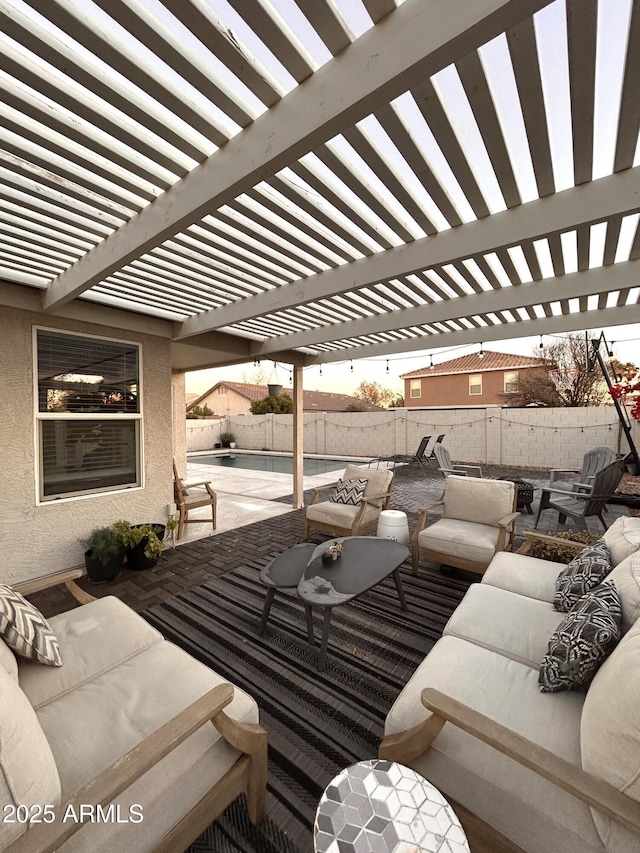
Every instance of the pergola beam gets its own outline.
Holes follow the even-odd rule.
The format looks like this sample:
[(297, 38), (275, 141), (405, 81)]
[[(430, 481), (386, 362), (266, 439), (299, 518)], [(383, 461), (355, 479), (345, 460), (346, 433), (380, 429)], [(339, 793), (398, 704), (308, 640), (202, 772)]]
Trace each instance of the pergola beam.
[(434, 0), (409, 0), (383, 19), (188, 174), (55, 279), (43, 294), (42, 304), (45, 311), (73, 299), (131, 261), (228, 202), (386, 104), (404, 92), (549, 4), (549, 0)]
[[(560, 193), (442, 232), (434, 237), (426, 237), (265, 292), (217, 309), (205, 312), (176, 325), (175, 338), (180, 339), (212, 329), (232, 325), (237, 322), (361, 288), (445, 264), (449, 264), (574, 229), (585, 228), (595, 223), (637, 212), (640, 208), (640, 166)], [(303, 343), (287, 343), (286, 346), (303, 346)]]
[(533, 336), (579, 331), (588, 328), (599, 329), (607, 327), (640, 323), (640, 304), (626, 306), (566, 315), (560, 315), (533, 320), (503, 324), (434, 335), (426, 335), (405, 340), (367, 346), (363, 345), (307, 357), (305, 361), (305, 366), (343, 362), (365, 358), (381, 357), (419, 351), (426, 353), (446, 348), (477, 344)]
[(517, 286), (507, 287), (398, 310), (356, 320), (324, 326), (306, 331), (284, 335), (258, 342), (253, 342), (250, 348), (253, 356), (260, 355), (268, 356), (272, 349), (289, 349), (314, 345), (428, 324), (492, 313), (576, 298), (584, 297), (637, 286), (640, 279), (640, 262), (630, 261), (625, 264), (619, 264), (550, 278)]

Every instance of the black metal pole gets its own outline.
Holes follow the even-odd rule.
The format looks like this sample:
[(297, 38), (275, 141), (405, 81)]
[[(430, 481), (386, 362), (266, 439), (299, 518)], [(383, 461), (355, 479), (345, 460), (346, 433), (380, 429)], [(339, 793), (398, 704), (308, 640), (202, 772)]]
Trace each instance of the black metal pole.
[[(640, 474), (640, 462), (635, 444), (632, 437), (630, 428), (627, 422), (626, 412), (622, 408), (618, 399), (612, 396), (613, 403), (623, 430), (627, 439), (631, 454), (636, 467), (637, 473)], [(602, 333), (599, 339), (591, 341), (594, 356), (597, 361), (608, 388), (611, 392), (612, 385), (607, 368), (600, 353), (600, 344), (603, 338)]]

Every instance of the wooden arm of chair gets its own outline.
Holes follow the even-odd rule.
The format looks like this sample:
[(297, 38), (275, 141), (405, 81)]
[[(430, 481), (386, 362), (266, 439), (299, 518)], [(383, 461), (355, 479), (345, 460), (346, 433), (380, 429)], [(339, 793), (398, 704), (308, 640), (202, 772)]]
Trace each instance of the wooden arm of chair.
[(68, 590), (79, 603), (86, 604), (96, 599), (77, 585), (74, 580), (85, 576), (85, 571), (79, 567), (78, 568), (66, 570), (49, 575), (18, 583), (13, 585), (14, 590), (25, 596), (56, 586), (60, 584), (64, 584)]
[[(507, 535), (513, 532), (514, 520), (520, 516), (520, 512), (514, 511), (507, 514), (498, 521), (499, 534), (496, 546), (496, 552), (498, 551), (505, 550), (507, 545)], [(510, 550), (514, 546), (512, 541), (510, 544)]]
[(533, 530), (529, 530), (524, 533), (525, 540), (516, 553), (523, 554), (527, 554), (531, 549), (535, 541), (552, 544), (566, 548), (573, 549), (578, 553), (588, 546), (584, 543), (577, 542), (567, 539), (555, 537), (551, 535), (543, 534)]
[(203, 486), (210, 486), (212, 481), (200, 481), (196, 482), (184, 482), (181, 487), (185, 490), (196, 487)]
[(335, 483), (329, 484), (314, 488), (312, 495), (311, 502), (307, 505), (312, 505), (316, 503), (321, 493), (329, 489), (335, 489), (337, 486), (337, 482)]
[(426, 518), (428, 513), (435, 508), (444, 506), (444, 500), (439, 500), (439, 501), (430, 503), (419, 509), (420, 514), (412, 539), (417, 541), (418, 534), (423, 530), (426, 524)]
[(442, 721), (447, 721), (470, 734), (574, 796), (635, 834), (640, 835), (640, 806), (638, 802), (622, 793), (608, 783), (586, 772), (580, 767), (567, 761), (451, 697), (431, 688), (425, 688), (421, 695), (422, 704)]
[[(106, 806), (205, 723), (212, 721), (225, 739), (233, 737), (232, 745), (247, 752), (261, 750), (266, 742), (266, 733), (259, 726), (251, 727), (249, 734), (243, 731), (244, 727), (227, 717), (220, 718), (221, 711), (233, 700), (233, 685), (225, 683), (217, 686), (174, 717), (106, 769), (81, 789), (66, 803), (56, 808), (56, 819), (53, 823), (35, 825), (6, 849), (6, 853), (52, 853), (83, 826), (84, 817), (79, 808), (81, 804), (89, 804)], [(65, 812), (73, 808), (79, 820), (62, 822)], [(234, 734), (236, 728), (240, 734)]]

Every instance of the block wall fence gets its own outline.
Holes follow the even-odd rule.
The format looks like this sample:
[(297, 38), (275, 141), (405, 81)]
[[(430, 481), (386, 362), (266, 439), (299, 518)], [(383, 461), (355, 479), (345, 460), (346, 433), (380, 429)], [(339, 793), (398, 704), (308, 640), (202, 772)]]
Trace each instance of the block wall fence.
[[(372, 457), (416, 451), (423, 435), (445, 434), (444, 442), (455, 461), (530, 467), (580, 467), (584, 453), (594, 446), (605, 445), (620, 453), (628, 453), (627, 441), (621, 429), (613, 406), (580, 408), (461, 408), (342, 413), (307, 413), (304, 417), (304, 453), (345, 457)], [(293, 441), (293, 415), (240, 415), (221, 420), (187, 420), (187, 451), (212, 449), (222, 430), (235, 433), (238, 449), (292, 452)], [(637, 447), (640, 443), (640, 425), (632, 420), (632, 435)]]

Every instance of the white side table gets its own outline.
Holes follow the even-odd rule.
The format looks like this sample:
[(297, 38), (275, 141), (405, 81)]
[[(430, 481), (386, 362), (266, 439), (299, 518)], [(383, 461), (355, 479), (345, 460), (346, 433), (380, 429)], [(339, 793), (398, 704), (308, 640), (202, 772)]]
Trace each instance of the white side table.
[(406, 513), (398, 510), (383, 510), (380, 514), (376, 533), (377, 537), (391, 539), (408, 546), (409, 542), (409, 532), (408, 521)]
[(455, 813), (439, 791), (428, 781), (411, 769), (397, 763), (377, 759), (360, 762), (345, 769), (327, 786), (317, 810), (314, 828), (314, 853), (348, 853), (369, 850), (381, 853), (470, 853), (465, 834)]

